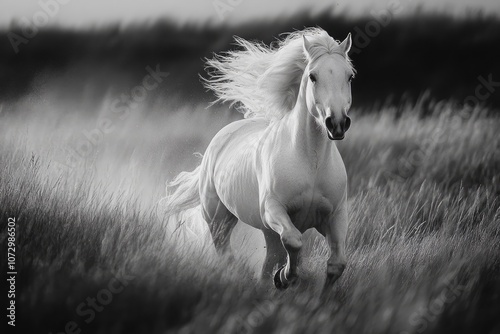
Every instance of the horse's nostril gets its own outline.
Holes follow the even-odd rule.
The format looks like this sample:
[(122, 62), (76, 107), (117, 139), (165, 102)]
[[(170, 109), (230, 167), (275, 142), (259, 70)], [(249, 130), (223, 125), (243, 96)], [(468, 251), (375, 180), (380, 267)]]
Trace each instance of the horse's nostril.
[(351, 124), (351, 120), (349, 116), (346, 116), (345, 125), (345, 131), (347, 131), (350, 127)]
[(333, 123), (331, 117), (327, 117), (325, 120), (325, 124), (327, 128), (329, 131), (333, 131)]

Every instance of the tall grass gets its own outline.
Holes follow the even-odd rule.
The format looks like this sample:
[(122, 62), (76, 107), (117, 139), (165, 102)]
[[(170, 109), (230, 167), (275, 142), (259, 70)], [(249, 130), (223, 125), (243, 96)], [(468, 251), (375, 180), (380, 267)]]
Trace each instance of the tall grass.
[[(259, 231), (240, 227), (234, 235), (237, 260), (232, 262), (216, 257), (199, 217), (193, 218), (199, 237), (192, 236), (190, 242), (177, 236), (156, 214), (155, 205), (164, 192), (164, 183), (183, 169), (192, 169), (199, 162), (192, 152), (203, 151), (217, 130), (237, 117), (223, 111), (211, 112), (199, 107), (179, 106), (153, 112), (139, 110), (133, 118), (119, 124), (71, 168), (61, 168), (70, 147), (82, 139), (82, 130), (90, 131), (95, 128), (95, 120), (66, 113), (67, 108), (28, 103), (3, 106), (14, 111), (0, 115), (0, 202), (2, 206), (1, 225), (6, 225), (8, 216), (17, 218), (18, 328), (39, 332), (64, 332), (67, 322), (74, 321), (83, 333), (248, 332), (301, 333), (305, 332), (340, 333), (471, 333), (500, 333), (500, 214), (499, 197), (500, 155), (499, 119), (476, 109), (469, 118), (457, 118), (458, 111), (450, 104), (435, 105), (433, 115), (422, 117), (417, 106), (397, 112), (388, 107), (374, 114), (359, 114), (353, 109), (353, 125), (345, 141), (339, 144), (349, 176), (350, 229), (348, 235), (348, 267), (331, 292), (321, 293), (328, 249), (316, 232), (309, 232), (300, 263), (300, 283), (284, 292), (275, 291), (271, 281), (256, 280), (264, 251), (262, 238)], [(119, 276), (127, 285), (88, 322), (90, 315), (81, 316), (77, 308), (89, 298), (99, 298), (114, 278)], [(1, 241), (5, 245), (6, 233), (2, 228)]]

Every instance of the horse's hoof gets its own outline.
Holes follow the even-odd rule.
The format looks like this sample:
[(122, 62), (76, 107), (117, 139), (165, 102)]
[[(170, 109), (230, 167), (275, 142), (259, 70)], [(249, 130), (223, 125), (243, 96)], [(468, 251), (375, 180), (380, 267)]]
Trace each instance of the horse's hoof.
[(283, 283), (282, 278), (285, 279), (284, 274), (284, 270), (286, 265), (281, 266), (276, 272), (274, 276), (274, 283), (275, 287), (279, 290), (284, 290), (288, 288), (289, 284), (287, 283)]

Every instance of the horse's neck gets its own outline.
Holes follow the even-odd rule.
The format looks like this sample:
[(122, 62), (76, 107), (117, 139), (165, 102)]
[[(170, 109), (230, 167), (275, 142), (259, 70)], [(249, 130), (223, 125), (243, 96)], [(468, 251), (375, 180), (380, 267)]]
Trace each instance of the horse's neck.
[(331, 156), (334, 143), (328, 139), (326, 134), (320, 129), (314, 117), (308, 112), (305, 100), (305, 92), (301, 89), (295, 106), (289, 115), (288, 119), (289, 131), (291, 131), (292, 144), (296, 150), (302, 152), (309, 161), (317, 166), (328, 161)]

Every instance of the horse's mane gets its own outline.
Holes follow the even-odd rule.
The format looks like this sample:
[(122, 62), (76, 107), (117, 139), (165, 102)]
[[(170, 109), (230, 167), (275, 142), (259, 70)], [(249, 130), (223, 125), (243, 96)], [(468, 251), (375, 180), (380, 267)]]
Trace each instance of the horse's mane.
[(302, 75), (307, 64), (307, 60), (303, 48), (303, 40), (301, 36), (305, 35), (311, 46), (310, 55), (312, 61), (327, 53), (331, 54), (338, 53), (345, 56), (347, 63), (351, 66), (349, 58), (339, 47), (340, 43), (329, 36), (327, 32), (319, 28), (308, 28), (301, 31), (285, 34), (283, 38), (279, 39), (268, 46), (258, 42), (251, 42), (239, 37), (235, 37), (236, 45), (242, 48), (242, 50), (230, 51), (206, 60), (207, 69), (210, 79), (203, 79), (205, 87), (213, 91), (218, 98), (212, 103), (221, 102), (229, 102), (235, 106), (248, 117), (261, 116), (270, 120), (280, 118), (294, 107), (299, 91)]

